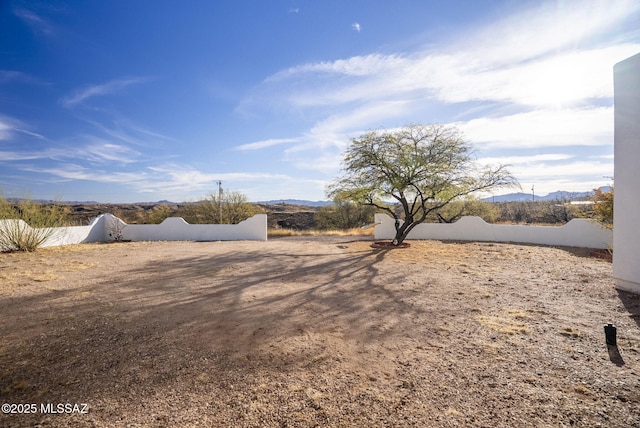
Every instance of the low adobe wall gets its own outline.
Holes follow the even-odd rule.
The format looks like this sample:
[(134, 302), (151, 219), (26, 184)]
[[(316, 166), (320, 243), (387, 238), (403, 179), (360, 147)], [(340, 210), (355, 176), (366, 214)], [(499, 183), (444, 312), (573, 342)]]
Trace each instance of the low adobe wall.
[[(77, 226), (50, 228), (50, 235), (41, 246), (45, 247), (94, 242), (105, 242), (115, 240), (148, 241), (168, 241), (173, 240), (206, 241), (253, 240), (267, 240), (267, 214), (258, 214), (237, 224), (189, 224), (181, 218), (175, 217), (165, 219), (161, 224), (148, 225), (126, 224), (120, 219), (110, 214), (104, 214), (97, 217), (87, 226)], [(5, 227), (7, 223), (14, 220), (0, 220), (0, 228)], [(20, 219), (20, 227), (30, 227)]]
[[(108, 240), (106, 231), (107, 215), (101, 215), (92, 220), (90, 224), (85, 226), (57, 227), (44, 229), (44, 232), (40, 236), (46, 236), (46, 240), (39, 246), (43, 247), (47, 247), (90, 242), (103, 242)], [(12, 220), (0, 220), (0, 230), (4, 229), (21, 230), (27, 232), (32, 227), (22, 220), (10, 219)], [(0, 248), (1, 251), (5, 248)]]
[[(591, 220), (583, 219), (574, 219), (562, 226), (533, 226), (511, 225), (499, 225), (487, 223), (479, 217), (471, 216), (466, 216), (454, 223), (424, 223), (417, 226), (409, 233), (407, 239), (427, 239), (473, 241), (528, 243), (544, 245), (578, 247), (606, 249), (611, 247), (613, 236), (612, 231), (601, 226)], [(375, 238), (389, 240), (395, 238), (395, 223), (394, 219), (385, 214), (375, 214)]]
[[(177, 240), (200, 241), (258, 240), (267, 240), (267, 214), (258, 214), (237, 224), (190, 224), (180, 217), (167, 218), (161, 224), (136, 224), (128, 225), (114, 216), (115, 221), (122, 232), (122, 239), (136, 241), (170, 241)], [(111, 225), (107, 225), (108, 231)]]

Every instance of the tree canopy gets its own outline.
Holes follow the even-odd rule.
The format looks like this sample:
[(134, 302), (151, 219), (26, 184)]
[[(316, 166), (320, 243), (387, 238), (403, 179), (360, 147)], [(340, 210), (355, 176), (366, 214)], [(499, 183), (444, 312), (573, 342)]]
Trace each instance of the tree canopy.
[[(396, 236), (393, 241), (394, 245), (400, 245), (415, 226), (425, 221), (429, 214), (442, 208), (451, 202), (465, 197), (475, 192), (504, 187), (517, 186), (517, 181), (502, 164), (495, 167), (476, 165), (472, 148), (456, 127), (433, 124), (429, 125), (413, 124), (394, 131), (373, 131), (352, 140), (345, 153), (342, 174), (328, 189), (328, 196), (370, 205), (393, 216), (396, 221)], [(400, 215), (395, 208), (401, 206)]]

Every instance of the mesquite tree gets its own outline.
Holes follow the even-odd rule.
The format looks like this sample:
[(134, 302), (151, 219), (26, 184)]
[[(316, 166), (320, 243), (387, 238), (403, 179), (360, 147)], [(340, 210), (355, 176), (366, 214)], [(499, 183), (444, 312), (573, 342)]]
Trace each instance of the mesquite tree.
[[(517, 181), (503, 165), (493, 167), (476, 165), (471, 145), (465, 141), (456, 127), (441, 125), (409, 125), (393, 132), (371, 132), (352, 140), (345, 153), (342, 176), (329, 186), (328, 195), (369, 205), (389, 214), (395, 219), (396, 234), (392, 244), (400, 245), (415, 226), (425, 221), (429, 213), (439, 210), (451, 202), (477, 192), (503, 187), (517, 186)], [(395, 208), (400, 205), (400, 214)]]

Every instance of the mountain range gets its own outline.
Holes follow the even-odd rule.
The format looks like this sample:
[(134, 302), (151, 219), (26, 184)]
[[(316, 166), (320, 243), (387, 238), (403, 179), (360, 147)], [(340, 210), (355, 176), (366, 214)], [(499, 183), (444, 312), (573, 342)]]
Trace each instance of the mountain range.
[[(497, 195), (481, 199), (483, 202), (518, 202), (541, 201), (574, 200), (584, 200), (589, 198), (593, 195), (594, 191), (578, 192), (572, 192), (559, 190), (545, 195), (535, 195), (531, 193), (518, 192), (501, 195)], [(334, 204), (330, 201), (313, 201), (293, 199), (280, 199), (278, 200), (261, 201), (257, 204), (273, 205), (280, 204), (298, 205), (303, 206), (320, 207)], [(611, 191), (611, 186), (604, 186), (599, 189), (605, 192)]]
[[(581, 192), (572, 192), (559, 190), (545, 195), (540, 195), (529, 193), (519, 192), (492, 196), (481, 199), (484, 202), (524, 202), (535, 201), (574, 200), (584, 200), (589, 198), (594, 193), (593, 191)], [(293, 205), (313, 207), (320, 207), (333, 205), (333, 201), (316, 201), (293, 199), (276, 199), (278, 200), (259, 201), (254, 203), (265, 205)], [(97, 205), (102, 203), (94, 201), (64, 201), (61, 203), (72, 205)], [(178, 203), (165, 200), (154, 202), (140, 202), (132, 204), (134, 205), (154, 205), (163, 204), (174, 205)], [(612, 189), (609, 185), (598, 188), (604, 192), (608, 192)], [(60, 202), (61, 201), (43, 200), (35, 200), (35, 202), (46, 203)], [(21, 198), (7, 198), (8, 201), (17, 201)]]
[[(573, 201), (578, 200), (585, 200), (589, 198), (593, 195), (594, 191), (580, 192), (572, 192), (559, 190), (545, 195), (536, 195), (532, 193), (522, 193), (524, 192), (511, 193), (503, 195), (497, 195), (481, 199), (483, 202), (518, 202), (541, 201), (558, 201), (569, 200)], [(599, 188), (604, 192), (612, 191), (610, 186), (604, 186)]]
[(297, 205), (313, 207), (321, 207), (326, 206), (333, 205), (333, 201), (313, 201), (293, 199), (277, 199), (279, 200), (259, 201), (255, 204), (272, 205), (284, 204), (291, 205)]

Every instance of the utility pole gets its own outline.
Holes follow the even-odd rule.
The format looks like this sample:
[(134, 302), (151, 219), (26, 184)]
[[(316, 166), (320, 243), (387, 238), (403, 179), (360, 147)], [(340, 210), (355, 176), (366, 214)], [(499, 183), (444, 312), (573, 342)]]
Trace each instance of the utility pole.
[(532, 193), (532, 202), (535, 202), (535, 195), (534, 186), (533, 184), (531, 189)]
[(221, 185), (222, 185), (222, 181), (218, 180), (216, 182), (218, 186), (218, 199), (219, 219), (219, 223), (222, 224), (222, 193), (223, 191)]

